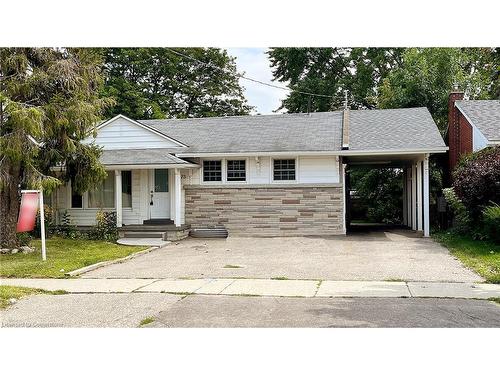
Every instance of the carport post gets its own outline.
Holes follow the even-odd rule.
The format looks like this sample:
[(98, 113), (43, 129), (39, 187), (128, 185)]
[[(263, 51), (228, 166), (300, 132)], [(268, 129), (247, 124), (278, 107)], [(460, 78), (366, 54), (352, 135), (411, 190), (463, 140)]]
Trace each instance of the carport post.
[(419, 160), (417, 166), (417, 206), (418, 210), (417, 229), (418, 231), (422, 231), (423, 229), (422, 221), (423, 217), (422, 190), (422, 185), (423, 187), (422, 178), (422, 161)]
[(175, 197), (174, 202), (175, 212), (174, 223), (176, 227), (182, 226), (181, 225), (181, 201), (182, 197), (181, 176), (179, 168), (175, 168), (174, 171), (174, 185)]
[(416, 186), (416, 166), (414, 163), (411, 168), (412, 171), (411, 176), (411, 181), (412, 189), (411, 193), (412, 197), (412, 230), (416, 230), (417, 228), (416, 223), (417, 219), (416, 200), (417, 189)]
[(412, 195), (411, 191), (412, 187), (411, 180), (411, 175), (412, 171), (411, 167), (407, 167), (406, 170), (406, 178), (407, 210), (407, 226), (410, 227), (412, 226)]
[(429, 192), (430, 188), (429, 173), (429, 154), (426, 154), (424, 159), (423, 166), (423, 198), (424, 220), (424, 237), (429, 237), (430, 233), (430, 222), (429, 207), (430, 201)]
[(402, 175), (403, 181), (403, 225), (408, 225), (407, 218), (407, 199), (406, 194), (407, 196), (407, 190), (406, 186), (407, 182), (406, 173), (407, 175), (407, 170), (405, 169), (403, 169), (403, 177)]

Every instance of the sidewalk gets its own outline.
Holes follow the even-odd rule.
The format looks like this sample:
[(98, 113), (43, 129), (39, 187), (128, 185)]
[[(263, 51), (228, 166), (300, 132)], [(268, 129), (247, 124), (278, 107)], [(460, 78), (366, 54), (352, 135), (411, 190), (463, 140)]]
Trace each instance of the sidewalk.
[(49, 291), (64, 290), (70, 293), (157, 293), (223, 295), (297, 297), (408, 297), (465, 298), (481, 299), (500, 298), (500, 285), (496, 284), (434, 282), (402, 282), (380, 281), (340, 281), (298, 280), (244, 279), (230, 279), (221, 278), (217, 279), (0, 279), (0, 285), (10, 285), (44, 289)]

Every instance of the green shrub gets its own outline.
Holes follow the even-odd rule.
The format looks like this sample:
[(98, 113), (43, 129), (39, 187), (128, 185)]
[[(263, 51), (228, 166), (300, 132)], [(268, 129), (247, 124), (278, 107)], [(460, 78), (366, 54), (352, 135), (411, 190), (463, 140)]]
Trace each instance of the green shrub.
[(453, 229), (459, 233), (464, 234), (469, 233), (471, 229), (471, 222), (469, 214), (465, 206), (462, 201), (458, 197), (453, 188), (444, 188), (443, 191), (444, 196), (454, 215), (453, 220)]
[(453, 186), (454, 190), (467, 209), (475, 226), (479, 226), (482, 220), (482, 211), (484, 207), (491, 203), (489, 202), (500, 203), (500, 147), (491, 147), (468, 155), (462, 158), (456, 168), (453, 174)]
[(62, 212), (60, 220), (60, 224), (55, 228), (54, 233), (59, 236), (64, 238), (75, 239), (81, 237), (81, 233), (77, 230), (75, 225), (73, 225), (69, 214), (66, 210)]
[(500, 205), (496, 204), (497, 203), (493, 203), (482, 211), (483, 215), (483, 225), (485, 234), (492, 240), (500, 244)]
[(29, 246), (31, 241), (33, 238), (30, 232), (19, 232), (21, 233), (17, 233), (17, 237), (19, 244), (19, 246)]
[(89, 236), (91, 239), (102, 240), (111, 242), (115, 242), (118, 238), (118, 233), (116, 225), (116, 212), (107, 212), (99, 210), (96, 215), (96, 226), (89, 232)]

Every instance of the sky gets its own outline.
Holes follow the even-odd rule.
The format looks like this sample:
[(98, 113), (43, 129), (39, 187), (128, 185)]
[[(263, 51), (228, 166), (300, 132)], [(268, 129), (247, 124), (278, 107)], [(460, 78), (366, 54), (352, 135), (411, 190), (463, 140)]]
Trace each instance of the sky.
[[(276, 85), (286, 87), (283, 83), (272, 81), (272, 73), (268, 57), (266, 53), (267, 48), (227, 48), (228, 54), (236, 58), (237, 69), (239, 73), (243, 73), (248, 77)], [(246, 80), (240, 78), (240, 83), (245, 89), (244, 93), (249, 104), (255, 108), (252, 114), (271, 114), (280, 107), (281, 102), (287, 95), (287, 91), (273, 88)]]

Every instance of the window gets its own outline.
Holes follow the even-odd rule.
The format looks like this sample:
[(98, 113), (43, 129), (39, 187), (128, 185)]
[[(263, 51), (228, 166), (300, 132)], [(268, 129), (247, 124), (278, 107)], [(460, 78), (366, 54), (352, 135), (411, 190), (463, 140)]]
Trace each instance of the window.
[(273, 180), (278, 181), (286, 181), (295, 180), (296, 178), (295, 159), (278, 159), (274, 161)]
[(246, 161), (244, 160), (228, 160), (227, 163), (227, 181), (246, 181)]
[(203, 181), (205, 182), (222, 181), (222, 164), (221, 160), (204, 160), (203, 163)]
[(166, 169), (155, 169), (154, 172), (154, 180), (155, 192), (168, 192), (168, 170)]
[(71, 208), (83, 208), (83, 202), (82, 195), (81, 195), (77, 193), (76, 192), (73, 187), (73, 182), (71, 185)]
[(108, 174), (105, 180), (94, 190), (90, 190), (88, 193), (88, 208), (115, 208), (114, 196), (115, 180), (114, 175)]
[(121, 172), (122, 178), (122, 207), (131, 208), (132, 206), (132, 172), (130, 171), (123, 171)]

